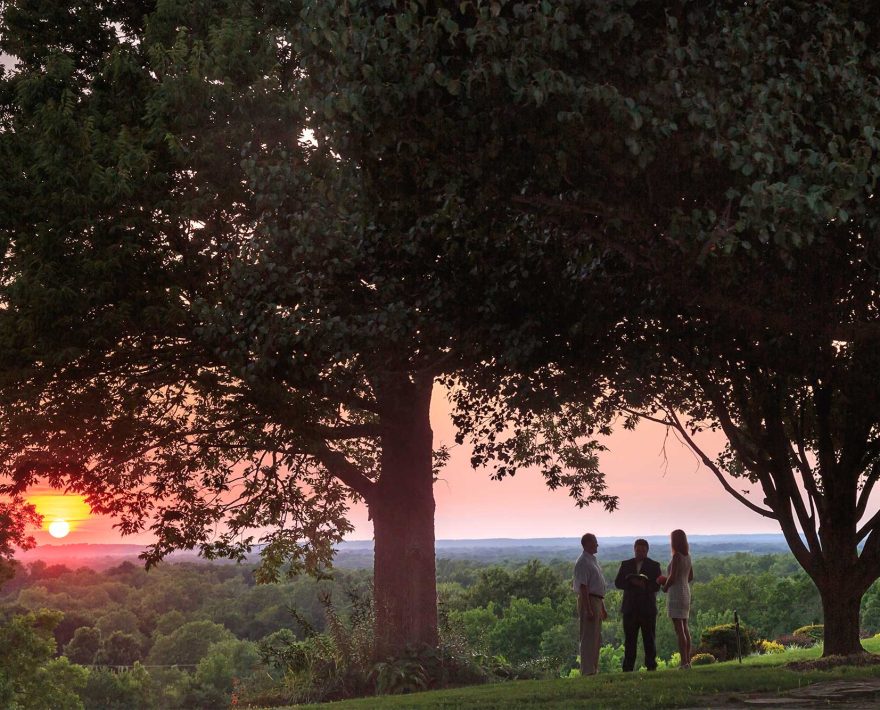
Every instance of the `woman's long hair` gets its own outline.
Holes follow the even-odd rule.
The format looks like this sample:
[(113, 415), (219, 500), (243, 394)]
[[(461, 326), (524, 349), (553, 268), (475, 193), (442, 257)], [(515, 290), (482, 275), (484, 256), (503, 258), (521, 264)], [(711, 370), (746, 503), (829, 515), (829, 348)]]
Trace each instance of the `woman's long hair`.
[(672, 530), (670, 542), (673, 554), (678, 553), (685, 556), (689, 554), (689, 546), (687, 537), (684, 531), (680, 529)]

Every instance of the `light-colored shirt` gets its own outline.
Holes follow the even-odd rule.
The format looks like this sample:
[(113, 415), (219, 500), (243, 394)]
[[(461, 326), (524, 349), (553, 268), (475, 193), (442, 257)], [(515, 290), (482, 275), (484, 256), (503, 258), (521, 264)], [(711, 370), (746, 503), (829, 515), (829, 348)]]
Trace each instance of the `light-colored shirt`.
[(604, 596), (606, 587), (604, 577), (596, 559), (595, 555), (586, 552), (582, 552), (575, 565), (574, 570), (573, 589), (576, 593), (580, 591), (580, 584), (586, 585), (589, 594)]

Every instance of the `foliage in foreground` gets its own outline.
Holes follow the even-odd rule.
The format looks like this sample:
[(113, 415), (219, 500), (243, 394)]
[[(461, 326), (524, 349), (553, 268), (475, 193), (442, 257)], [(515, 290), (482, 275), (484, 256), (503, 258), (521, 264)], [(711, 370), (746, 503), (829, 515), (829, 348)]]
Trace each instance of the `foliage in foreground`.
[(16, 710), (38, 710), (51, 707), (60, 710), (77, 710), (83, 706), (77, 692), (84, 687), (88, 673), (84, 668), (72, 664), (65, 658), (53, 658), (57, 646), (52, 633), (62, 616), (59, 612), (43, 610), (39, 612), (13, 616), (8, 622), (0, 625), (0, 707)]

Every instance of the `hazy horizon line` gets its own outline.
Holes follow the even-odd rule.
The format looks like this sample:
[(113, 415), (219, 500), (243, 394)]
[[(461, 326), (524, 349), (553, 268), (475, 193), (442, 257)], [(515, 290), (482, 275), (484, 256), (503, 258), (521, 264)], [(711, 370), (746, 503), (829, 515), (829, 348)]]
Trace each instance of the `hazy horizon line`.
[[(506, 536), (484, 537), (436, 538), (434, 543), (451, 542), (490, 542), (494, 541), (509, 542), (572, 540), (576, 541), (580, 539), (580, 535), (557, 535), (538, 537), (510, 537)], [(688, 533), (689, 539), (712, 538), (771, 537), (784, 538), (783, 532), (749, 532), (727, 533)], [(113, 542), (58, 542), (40, 544), (35, 547), (60, 547), (77, 545), (88, 546), (115, 546), (122, 545), (136, 547), (147, 547), (148, 543), (127, 542), (123, 541)], [(669, 533), (639, 533), (631, 534), (597, 535), (599, 541), (606, 540), (634, 540), (638, 538), (653, 539), (669, 537)], [(374, 543), (372, 538), (345, 539), (339, 544), (354, 543)], [(194, 550), (175, 550), (175, 552), (197, 552)]]

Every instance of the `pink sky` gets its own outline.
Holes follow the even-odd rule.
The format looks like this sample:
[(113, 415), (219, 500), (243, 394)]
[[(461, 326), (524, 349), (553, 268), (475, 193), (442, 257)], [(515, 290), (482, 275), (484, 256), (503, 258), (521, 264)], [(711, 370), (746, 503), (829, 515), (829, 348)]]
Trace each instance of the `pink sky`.
[[(498, 537), (518, 538), (578, 536), (589, 530), (601, 536), (666, 534), (678, 526), (693, 534), (780, 532), (777, 524), (750, 511), (727, 494), (710, 471), (700, 465), (692, 454), (671, 435), (666, 442), (666, 462), (663, 453), (665, 428), (647, 422), (633, 431), (618, 430), (605, 442), (609, 449), (600, 459), (606, 474), (609, 492), (620, 497), (618, 510), (610, 514), (598, 505), (578, 510), (565, 490), (549, 491), (538, 471), (526, 471), (500, 482), (491, 480), (486, 472), (470, 468), (468, 448), (454, 446), (454, 428), (449, 420), (449, 407), (441, 391), (436, 389), (432, 407), (432, 424), (436, 444), (451, 445), (451, 458), (435, 488), (437, 538), (475, 538)], [(353, 538), (361, 539), (373, 536), (364, 509), (353, 511), (352, 520), (357, 528)], [(700, 440), (709, 452), (716, 453), (725, 442), (721, 435), (709, 435)]]
[[(448, 415), (449, 407), (441, 389), (436, 390), (431, 413), (436, 444), (451, 445), (451, 458), (435, 488), (436, 503), (436, 535), (439, 539), (500, 537), (517, 538), (579, 536), (588, 529), (601, 536), (665, 534), (677, 526), (693, 534), (779, 532), (776, 524), (746, 509), (729, 496), (709, 471), (700, 465), (691, 453), (671, 435), (666, 441), (666, 461), (663, 452), (665, 430), (657, 424), (645, 423), (633, 431), (618, 430), (606, 442), (610, 449), (601, 458), (611, 493), (620, 496), (619, 510), (608, 514), (600, 506), (578, 510), (565, 491), (549, 492), (538, 472), (524, 471), (511, 480), (492, 481), (486, 471), (474, 471), (469, 464), (469, 449), (454, 445), (454, 430)], [(149, 542), (149, 535), (122, 538), (111, 526), (110, 519), (94, 517), (77, 521), (69, 535), (58, 541), (43, 531), (36, 532), (38, 544), (81, 543)], [(350, 514), (355, 530), (350, 539), (370, 539), (373, 533), (364, 506), (356, 506)], [(714, 453), (724, 444), (721, 435), (707, 435), (702, 440), (708, 451)]]

